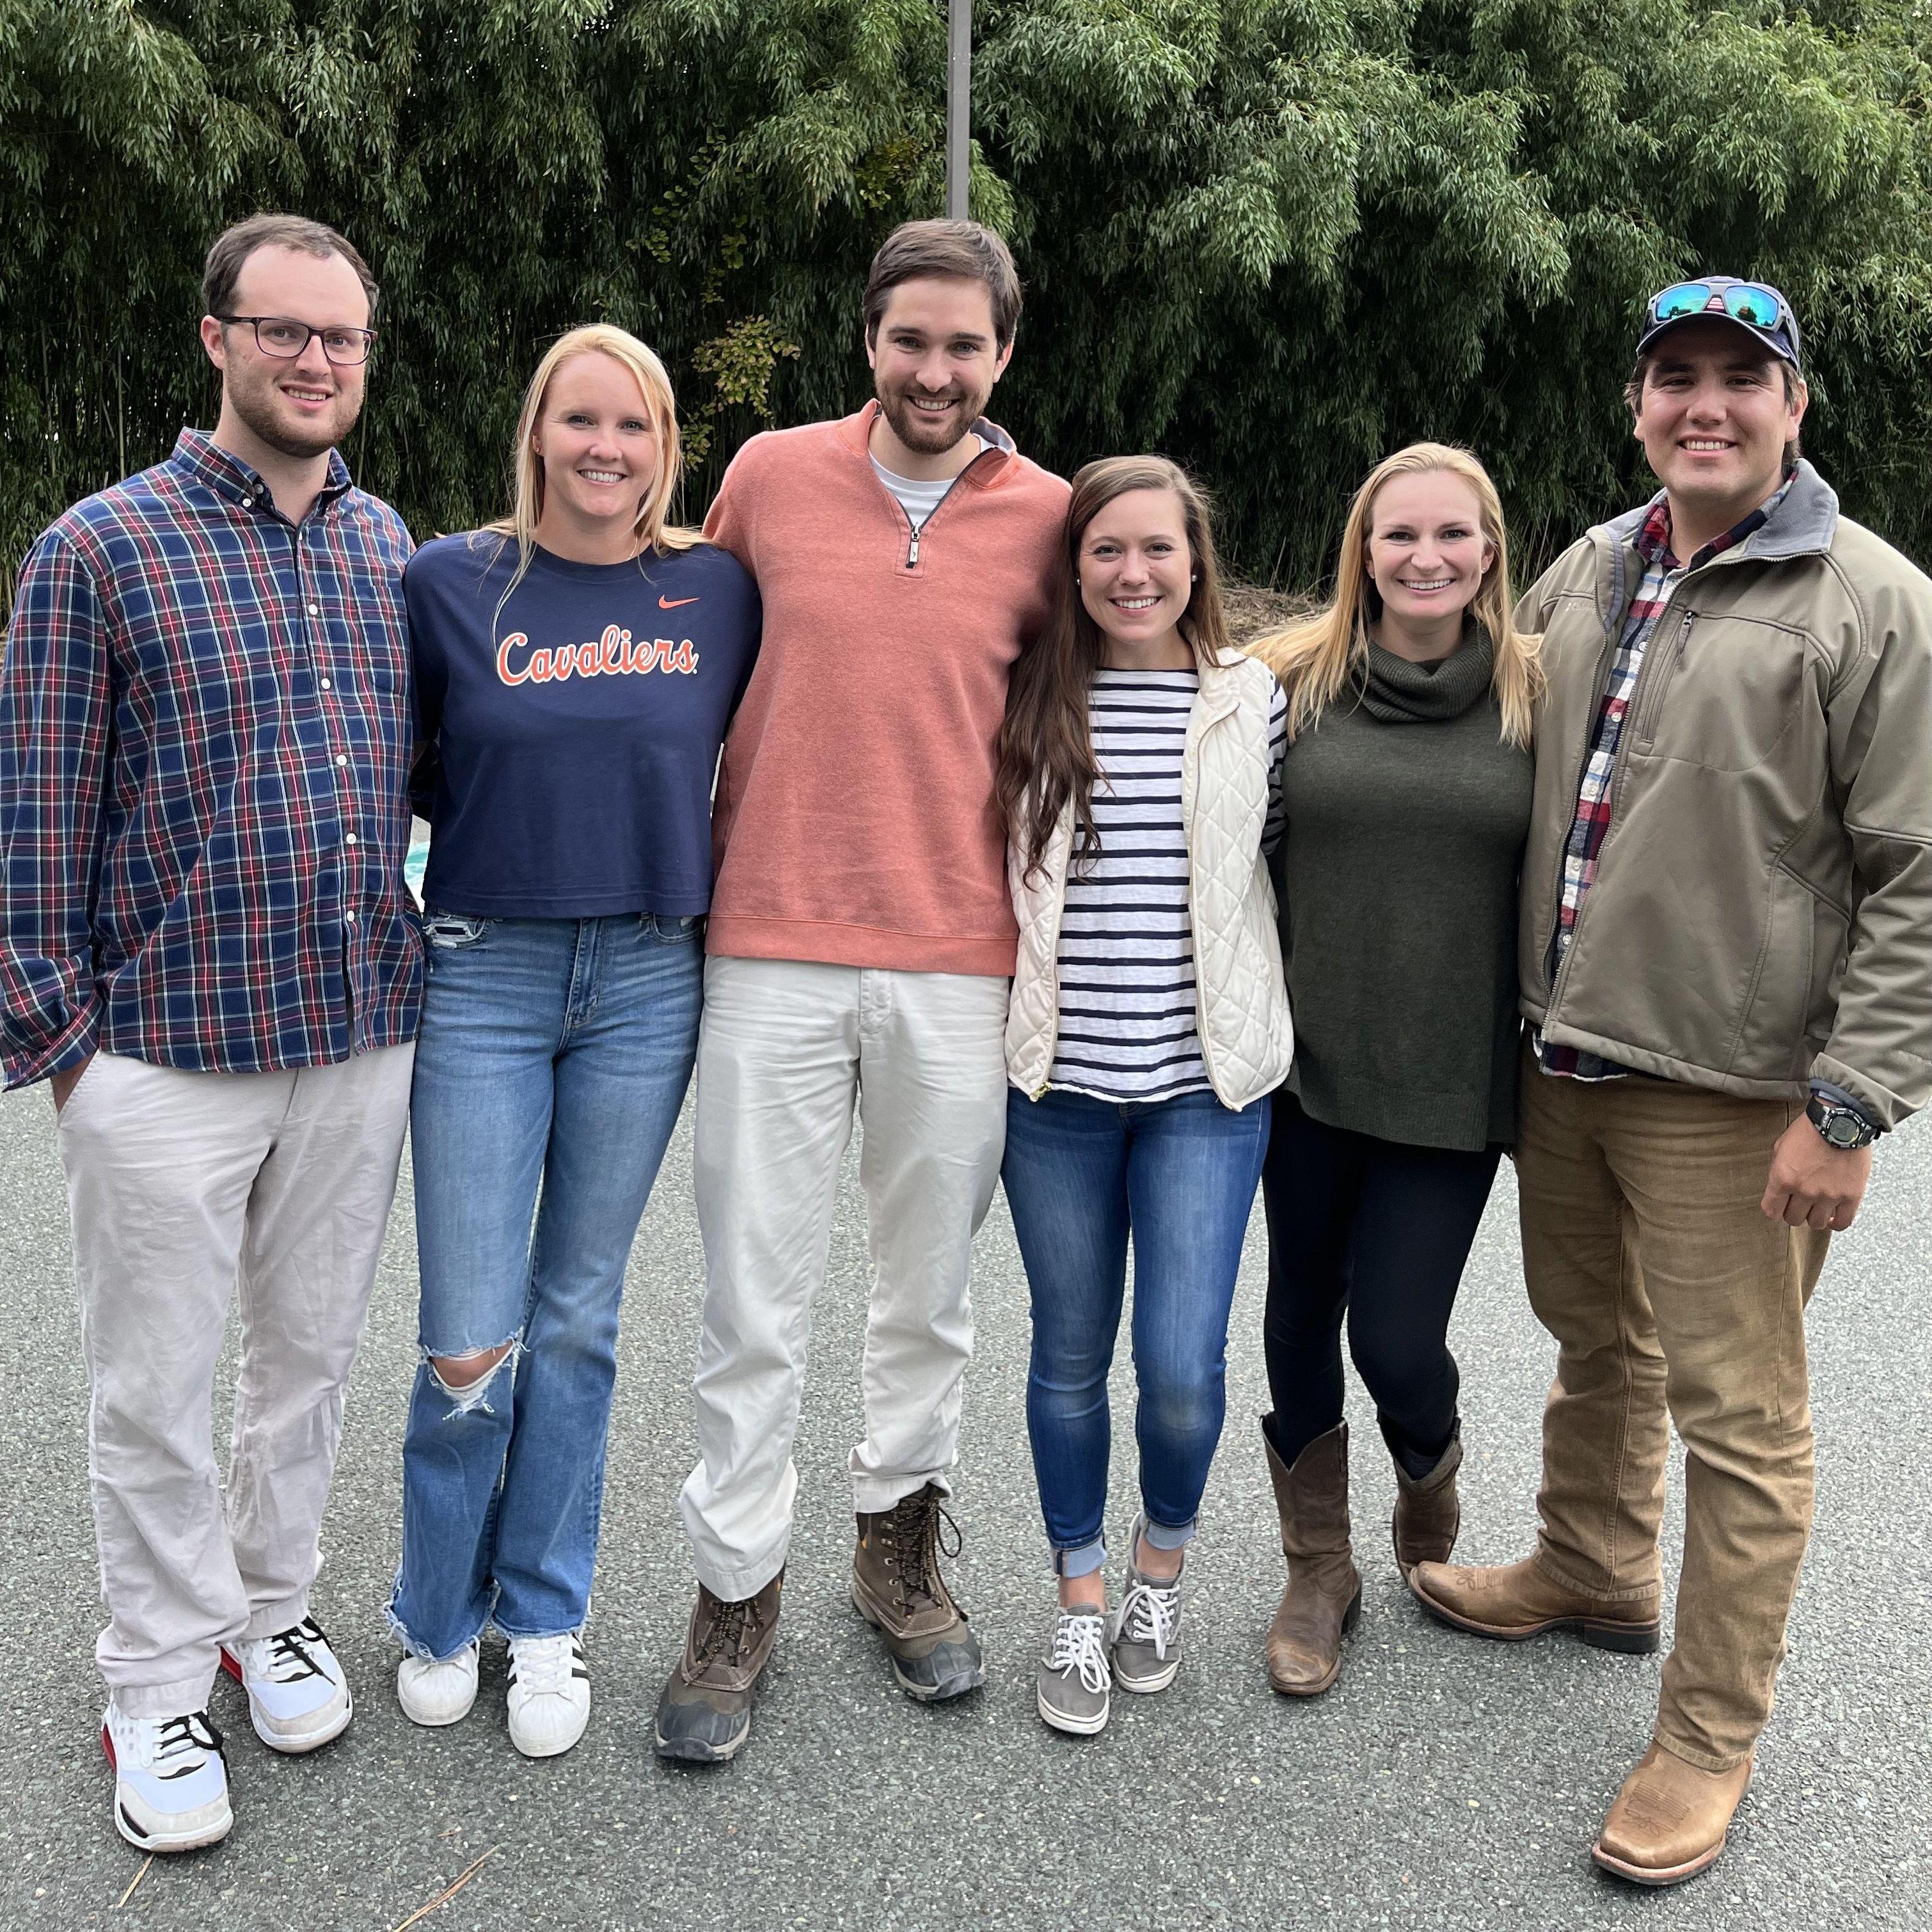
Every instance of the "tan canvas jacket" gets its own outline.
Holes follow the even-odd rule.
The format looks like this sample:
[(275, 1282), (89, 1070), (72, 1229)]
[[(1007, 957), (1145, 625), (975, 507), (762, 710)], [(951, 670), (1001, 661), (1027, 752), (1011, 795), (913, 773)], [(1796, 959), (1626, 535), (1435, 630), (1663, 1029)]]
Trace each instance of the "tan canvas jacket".
[(1519, 606), (1519, 626), (1544, 633), (1550, 689), (1537, 730), (1534, 812), (1524, 864), (1519, 958), (1522, 1011), (1550, 1037), (1645, 1071), (1743, 1096), (1803, 1097), (1811, 1076), (1844, 1088), (1877, 1123), (1893, 1126), (1932, 1094), (1932, 581), (1876, 536), (1839, 514), (1835, 494), (1802, 461), (1790, 492), (1764, 526), (1678, 583), (1651, 634), (1612, 771), (1610, 827), (1560, 974), (1550, 974), (1566, 842), (1600, 697), (1642, 563), (1634, 547), (1644, 508), (1589, 531), (1543, 575)]

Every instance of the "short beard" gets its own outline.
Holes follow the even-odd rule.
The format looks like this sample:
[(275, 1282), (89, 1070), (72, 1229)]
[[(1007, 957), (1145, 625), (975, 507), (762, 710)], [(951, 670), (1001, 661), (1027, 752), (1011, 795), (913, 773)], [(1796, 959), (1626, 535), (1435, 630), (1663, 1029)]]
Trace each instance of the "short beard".
[(907, 448), (924, 454), (940, 454), (956, 447), (970, 432), (974, 422), (978, 419), (986, 398), (980, 398), (980, 407), (973, 406), (970, 396), (963, 399), (968, 406), (957, 411), (943, 440), (935, 440), (935, 425), (914, 410), (904, 391), (877, 391), (883, 413), (896, 436)]
[(226, 397), (239, 420), (260, 442), (278, 453), (293, 459), (308, 460), (328, 453), (348, 432), (359, 412), (352, 411), (346, 422), (319, 441), (290, 433), (276, 421), (272, 402), (239, 386), (230, 386)]

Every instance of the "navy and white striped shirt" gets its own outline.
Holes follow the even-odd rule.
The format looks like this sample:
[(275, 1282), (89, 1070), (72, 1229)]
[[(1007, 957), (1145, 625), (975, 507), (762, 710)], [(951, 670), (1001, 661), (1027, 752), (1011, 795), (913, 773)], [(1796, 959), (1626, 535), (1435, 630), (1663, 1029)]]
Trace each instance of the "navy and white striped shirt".
[[(1196, 671), (1100, 669), (1089, 694), (1090, 740), (1101, 775), (1091, 801), (1100, 851), (1069, 871), (1058, 946), (1059, 1029), (1048, 1084), (1111, 1102), (1150, 1102), (1210, 1088), (1196, 1028), (1196, 989), (1189, 900), (1189, 868), (1181, 810), (1181, 769), (1189, 718), (1199, 684)], [(1270, 711), (1269, 806), (1263, 849), (1271, 851), (1281, 832), (1280, 770), (1286, 739), (1286, 697), (1277, 687)]]
[(74, 506), (40, 538), (22, 569), (0, 680), (0, 1061), (10, 1088), (80, 1064), (96, 1048), (188, 1070), (256, 1071), (329, 1064), (414, 1037), (420, 1000), (421, 949), (400, 878), (410, 823), (404, 793), (412, 744), (402, 575), (411, 540), (393, 509), (352, 486), (340, 456), (331, 455), (328, 482), (299, 526), (281, 515), (261, 476), (200, 431), (183, 430), (170, 459)]

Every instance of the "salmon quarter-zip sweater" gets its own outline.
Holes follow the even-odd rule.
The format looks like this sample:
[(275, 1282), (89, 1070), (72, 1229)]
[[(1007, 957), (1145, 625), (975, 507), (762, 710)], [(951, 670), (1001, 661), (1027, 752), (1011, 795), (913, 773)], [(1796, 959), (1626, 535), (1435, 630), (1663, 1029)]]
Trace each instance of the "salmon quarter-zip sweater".
[(755, 436), (734, 458), (704, 530), (751, 572), (764, 602), (764, 631), (758, 663), (725, 743), (712, 821), (716, 875), (706, 940), (710, 952), (898, 970), (1004, 976), (1012, 973), (1018, 934), (1004, 880), (1005, 832), (994, 796), (995, 751), (1012, 660), (1044, 623), (1069, 494), (1066, 482), (1021, 456), (1004, 432), (982, 421), (974, 426), (985, 446), (917, 531), (872, 467), (868, 440), (879, 407), (874, 401), (853, 417)]

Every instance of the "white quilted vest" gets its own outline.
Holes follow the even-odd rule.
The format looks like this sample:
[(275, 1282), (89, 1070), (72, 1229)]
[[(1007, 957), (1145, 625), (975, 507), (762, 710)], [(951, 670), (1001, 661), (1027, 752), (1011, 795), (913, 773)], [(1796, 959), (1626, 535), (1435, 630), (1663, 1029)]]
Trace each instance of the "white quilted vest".
[[(1190, 908), (1197, 980), (1196, 1028), (1210, 1084), (1223, 1105), (1238, 1110), (1279, 1086), (1288, 1075), (1294, 1043), (1272, 886), (1260, 848), (1268, 805), (1270, 710), (1276, 680), (1264, 664), (1245, 656), (1224, 666), (1203, 666), (1188, 725), (1182, 770), (1182, 816), (1190, 861)], [(1046, 1090), (1058, 1031), (1057, 948), (1074, 832), (1070, 802), (1054, 830), (1035, 879), (1026, 880), (1018, 837), (1009, 846), (1007, 874), (1020, 936), (1005, 1042), (1010, 1081), (1036, 1100)]]

